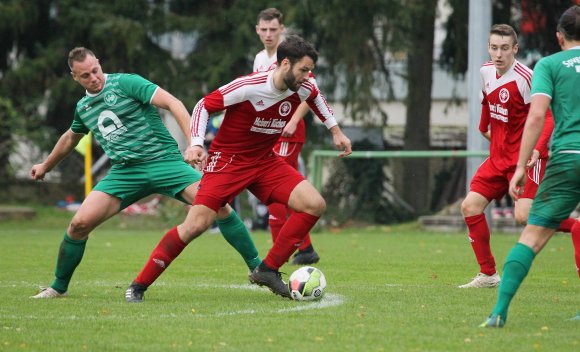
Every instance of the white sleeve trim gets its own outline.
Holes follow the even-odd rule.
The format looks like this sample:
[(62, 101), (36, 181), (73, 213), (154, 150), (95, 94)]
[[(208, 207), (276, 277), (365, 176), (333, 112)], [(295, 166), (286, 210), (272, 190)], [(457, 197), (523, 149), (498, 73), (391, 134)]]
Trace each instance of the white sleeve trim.
[(549, 94), (538, 92), (539, 93), (535, 93), (530, 96), (532, 97), (536, 95), (542, 95), (547, 97), (551, 100), (552, 100), (552, 96), (549, 95)]

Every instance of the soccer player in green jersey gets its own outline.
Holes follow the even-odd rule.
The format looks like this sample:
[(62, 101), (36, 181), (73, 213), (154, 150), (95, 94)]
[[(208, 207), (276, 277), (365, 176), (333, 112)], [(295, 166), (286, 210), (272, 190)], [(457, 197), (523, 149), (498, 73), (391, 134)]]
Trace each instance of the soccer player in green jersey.
[[(193, 161), (193, 154), (189, 146), (185, 153), (185, 160), (178, 148), (177, 144), (161, 121), (157, 108), (169, 110), (178, 123), (183, 134), (189, 137), (189, 113), (181, 101), (155, 84), (135, 74), (104, 74), (97, 58), (89, 49), (78, 47), (70, 51), (68, 61), (73, 79), (86, 89), (86, 94), (77, 104), (71, 128), (62, 135), (44, 162), (33, 166), (31, 172), (32, 179), (40, 180), (73, 150), (85, 133), (91, 131), (110, 159), (112, 166), (107, 176), (94, 187), (73, 217), (65, 233), (59, 249), (54, 280), (50, 287), (44, 289), (32, 298), (54, 298), (66, 295), (72, 275), (82, 259), (89, 234), (94, 228), (136, 201), (154, 193), (163, 194), (189, 204), (194, 201), (201, 174), (187, 163)], [(219, 209), (218, 224), (225, 238), (243, 257), (251, 271), (262, 262), (246, 227), (230, 206)], [(186, 245), (178, 238), (166, 239), (166, 245), (151, 254), (151, 259), (161, 267), (169, 265), (168, 258)], [(142, 302), (142, 296), (125, 298), (130, 302)]]
[[(551, 105), (555, 126), (553, 134), (552, 155), (543, 180), (534, 199), (527, 224), (522, 233), (518, 242), (507, 256), (503, 272), (503, 277), (498, 292), (497, 302), (490, 316), (479, 326), (484, 327), (504, 327), (510, 302), (529, 271), (535, 257), (551, 238), (561, 221), (569, 216), (580, 200), (580, 36), (580, 5), (568, 8), (559, 19), (556, 36), (562, 51), (542, 59), (535, 66), (531, 90), (532, 96), (531, 105), (524, 130), (516, 172), (510, 182), (509, 192), (513, 198), (517, 199), (526, 180), (525, 166), (540, 135), (543, 125), (546, 112)], [(579, 239), (573, 238), (576, 252), (578, 251)], [(580, 320), (580, 313), (572, 319)]]

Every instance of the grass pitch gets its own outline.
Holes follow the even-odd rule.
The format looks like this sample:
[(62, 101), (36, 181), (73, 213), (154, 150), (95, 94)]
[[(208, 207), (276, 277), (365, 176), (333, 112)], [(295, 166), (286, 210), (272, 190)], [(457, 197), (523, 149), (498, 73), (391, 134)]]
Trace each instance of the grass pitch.
[[(68, 298), (52, 300), (32, 300), (27, 297), (36, 293), (37, 287), (51, 282), (59, 244), (71, 214), (42, 208), (36, 220), (0, 222), (0, 351), (274, 351), (291, 350), (338, 351), (580, 351), (580, 321), (568, 321), (580, 308), (578, 296), (580, 283), (574, 268), (572, 244), (568, 235), (556, 235), (534, 263), (531, 271), (511, 306), (508, 322), (504, 329), (482, 329), (477, 327), (490, 312), (495, 301), (497, 289), (462, 290), (456, 287), (472, 279), (478, 269), (466, 234), (423, 233), (415, 224), (387, 227), (366, 227), (313, 233), (313, 242), (322, 259), (317, 266), (325, 273), (328, 283), (324, 298), (318, 302), (297, 302), (283, 299), (247, 283), (247, 270), (243, 262), (219, 235), (205, 234), (193, 242), (148, 291), (143, 304), (129, 304), (124, 301), (124, 290), (141, 268), (149, 254), (169, 225), (158, 220), (115, 218), (92, 233), (83, 261), (73, 277)], [(517, 235), (492, 234), (492, 246), (500, 268)], [(265, 255), (271, 244), (269, 233), (259, 232), (253, 235), (261, 255)], [(280, 269), (289, 274), (298, 267), (289, 264)]]

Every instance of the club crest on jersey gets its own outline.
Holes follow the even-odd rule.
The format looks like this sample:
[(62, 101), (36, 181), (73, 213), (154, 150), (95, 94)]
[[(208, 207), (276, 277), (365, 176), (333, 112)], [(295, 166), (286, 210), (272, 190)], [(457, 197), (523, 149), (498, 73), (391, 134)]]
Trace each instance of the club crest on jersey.
[(107, 92), (104, 97), (104, 102), (109, 106), (113, 106), (115, 105), (117, 101), (117, 97), (115, 93), (111, 92)]
[(279, 114), (282, 116), (287, 116), (290, 112), (292, 107), (290, 102), (286, 101), (282, 103), (279, 108)]
[(502, 103), (506, 103), (509, 100), (510, 96), (508, 89), (504, 88), (502, 88), (499, 93), (499, 98)]

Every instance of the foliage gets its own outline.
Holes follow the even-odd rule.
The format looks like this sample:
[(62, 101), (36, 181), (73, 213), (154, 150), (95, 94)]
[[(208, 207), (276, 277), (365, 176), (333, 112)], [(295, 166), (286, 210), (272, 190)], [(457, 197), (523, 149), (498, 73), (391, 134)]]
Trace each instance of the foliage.
[[(59, 242), (70, 218), (70, 213), (40, 212), (38, 218), (28, 221), (3, 222), (0, 228), (0, 251), (3, 269), (0, 273), (0, 292), (3, 302), (0, 308), (2, 350), (15, 351), (278, 351), (300, 348), (321, 351), (576, 351), (580, 342), (577, 323), (567, 320), (578, 311), (577, 285), (569, 236), (554, 236), (538, 258), (512, 303), (507, 327), (500, 331), (477, 329), (494, 304), (497, 290), (461, 290), (456, 288), (476, 274), (478, 266), (464, 234), (444, 234), (421, 231), (415, 223), (391, 227), (358, 227), (314, 234), (313, 239), (322, 258), (318, 266), (329, 280), (325, 296), (321, 302), (298, 302), (282, 299), (267, 290), (248, 284), (245, 264), (219, 235), (206, 234), (192, 242), (148, 291), (143, 304), (126, 304), (123, 292), (144, 263), (163, 232), (147, 225), (120, 226), (119, 217), (113, 218), (91, 234), (83, 260), (72, 280), (68, 298), (48, 301), (30, 300), (39, 284), (48, 284), (52, 278)], [(517, 239), (517, 234), (494, 236), (493, 242), (495, 258), (504, 258)], [(271, 246), (269, 233), (259, 232), (253, 236), (262, 257)], [(287, 263), (281, 270), (290, 273), (298, 267)]]
[[(554, 53), (560, 50), (555, 37), (556, 24), (561, 14), (570, 6), (576, 2), (572, 0), (527, 0), (523, 1), (509, 0), (492, 0), (492, 24), (505, 23), (512, 25), (519, 34), (519, 42), (520, 50), (517, 56), (526, 58), (530, 54), (533, 61), (540, 57)], [(467, 71), (468, 32), (469, 6), (469, 1), (459, 0), (446, 0), (453, 11), (445, 23), (446, 35), (442, 46), (442, 50), (439, 60), (440, 65), (456, 75), (463, 76)], [(533, 62), (527, 62), (533, 66)]]
[(302, 29), (302, 35), (314, 43), (324, 59), (320, 62), (316, 71), (322, 77), (323, 87), (327, 93), (344, 105), (347, 115), (353, 119), (366, 124), (375, 119), (370, 113), (376, 111), (380, 114), (383, 125), (387, 123), (387, 112), (380, 109), (379, 102), (386, 99), (394, 99), (394, 94), (390, 79), (393, 74), (389, 67), (389, 63), (401, 58), (400, 54), (406, 47), (398, 16), (404, 9), (402, 0), (370, 0), (354, 2), (350, 1), (333, 0), (324, 2), (316, 1), (304, 1), (304, 11), (297, 13), (296, 26)]
[[(323, 195), (327, 203), (327, 211), (325, 218), (332, 226), (341, 225), (350, 221), (383, 224), (397, 223), (410, 219), (411, 214), (399, 198), (393, 192), (388, 183), (392, 182), (386, 175), (385, 170), (389, 163), (386, 159), (346, 159), (333, 160), (330, 170), (330, 176), (324, 187)], [(353, 149), (358, 150), (377, 150), (376, 146), (366, 140), (354, 144)]]

